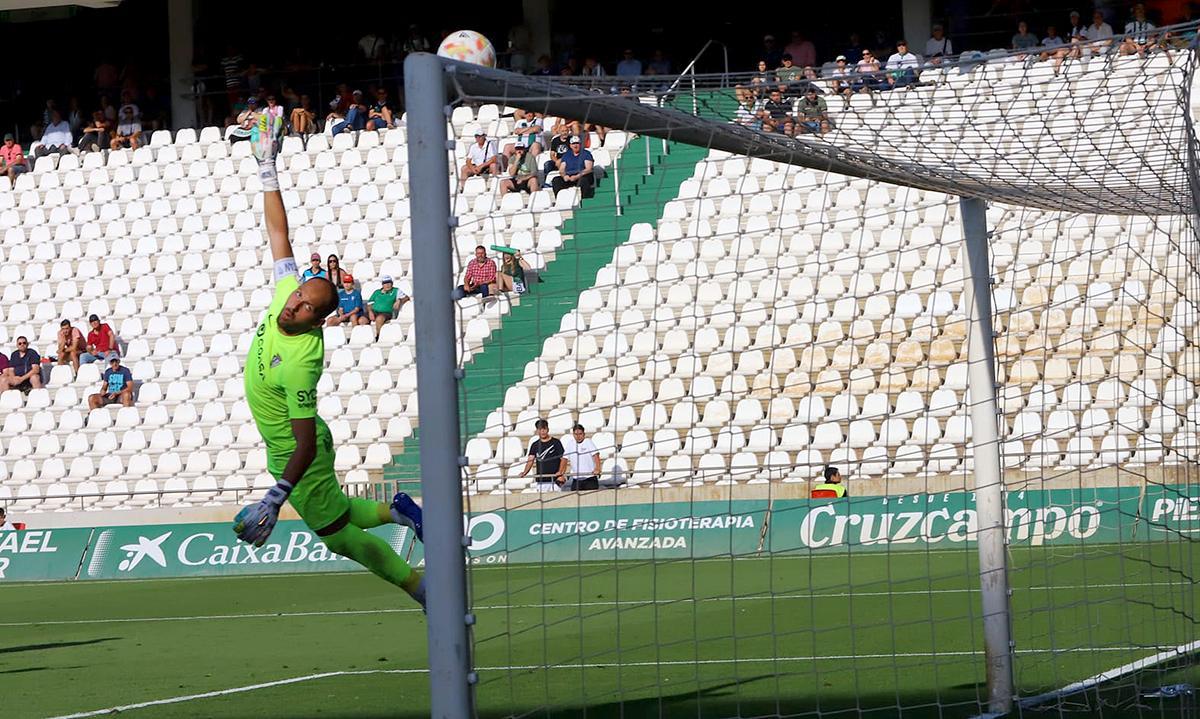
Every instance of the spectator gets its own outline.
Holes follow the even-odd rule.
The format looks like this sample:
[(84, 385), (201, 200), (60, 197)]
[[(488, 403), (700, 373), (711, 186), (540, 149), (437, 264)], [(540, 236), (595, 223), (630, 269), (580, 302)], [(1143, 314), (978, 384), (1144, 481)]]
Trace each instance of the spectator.
[(80, 357), (80, 363), (89, 364), (98, 360), (108, 360), (119, 355), (119, 347), (115, 334), (109, 325), (105, 323), (101, 323), (100, 319), (95, 313), (89, 316), (90, 331), (87, 335), (86, 351)]
[(333, 126), (331, 133), (336, 135), (348, 129), (358, 131), (365, 130), (367, 122), (368, 109), (363, 100), (363, 93), (359, 90), (354, 90), (351, 96), (351, 100), (345, 115), (345, 119)]
[(569, 124), (565, 121), (560, 121), (554, 128), (555, 135), (551, 139), (549, 144), (550, 152), (550, 159), (543, 165), (543, 173), (548, 174), (556, 170), (558, 162), (569, 152), (570, 138), (571, 134)]
[(26, 172), (29, 168), (21, 146), (16, 143), (13, 135), (9, 133), (4, 135), (4, 143), (0, 150), (0, 171), (7, 175), (11, 181), (15, 181), (17, 176)]
[(805, 37), (801, 31), (797, 30), (792, 30), (790, 43), (784, 49), (785, 55), (791, 55), (795, 64), (802, 67), (816, 65), (817, 61), (816, 49), (813, 43)]
[(388, 96), (386, 89), (381, 88), (376, 91), (376, 98), (374, 104), (369, 108), (367, 119), (365, 126), (365, 130), (382, 130), (390, 128), (393, 122), (393, 113), (389, 105)]
[(760, 59), (757, 63), (755, 72), (751, 75), (750, 84), (752, 89), (756, 95), (760, 95), (764, 93), (767, 87), (773, 84), (773, 78), (766, 59)]
[(561, 441), (550, 436), (548, 422), (544, 419), (538, 419), (535, 423), (538, 438), (531, 443), (527, 455), (526, 466), (520, 476), (525, 478), (536, 463), (535, 484), (543, 491), (561, 490), (564, 485), (568, 462)]
[(796, 66), (793, 61), (793, 56), (789, 53), (782, 54), (782, 65), (775, 70), (776, 79), (780, 86), (781, 92), (796, 91), (796, 85), (803, 77), (803, 73), (800, 67)]
[(798, 106), (799, 128), (802, 132), (813, 134), (826, 134), (831, 128), (828, 113), (828, 108), (825, 99), (819, 96), (815, 86), (810, 85), (806, 90), (804, 97), (800, 99)]
[(541, 122), (534, 114), (517, 108), (513, 113), (515, 121), (513, 132), (515, 136), (513, 141), (505, 146), (503, 152), (506, 164), (511, 158), (516, 148), (522, 146), (530, 151), (530, 155), (535, 159), (541, 151), (540, 136), (543, 129)]
[(842, 498), (848, 496), (845, 488), (842, 483), (842, 477), (838, 469), (831, 466), (827, 466), (824, 471), (824, 481), (813, 488), (811, 494), (812, 498)]
[(848, 43), (843, 54), (850, 58), (859, 58), (864, 48), (861, 42), (861, 38), (860, 34), (856, 32), (851, 32), (848, 38)]
[[(1057, 50), (1061, 48), (1065, 45), (1063, 38), (1058, 35), (1056, 26), (1049, 24), (1046, 28), (1046, 35), (1042, 40), (1042, 46), (1051, 51)], [(1050, 54), (1048, 53), (1043, 53), (1043, 59)]]
[(499, 174), (499, 157), (493, 143), (489, 141), (485, 132), (480, 130), (475, 133), (475, 142), (468, 148), (465, 163), (461, 169), (460, 176), (459, 189), (461, 190), (469, 177)]
[(348, 275), (346, 271), (340, 267), (340, 261), (337, 255), (330, 254), (327, 259), (327, 273), (326, 278), (337, 287), (343, 286), (343, 276)]
[(525, 192), (531, 194), (537, 192), (540, 188), (538, 180), (538, 167), (536, 158), (526, 147), (518, 145), (516, 149), (516, 155), (509, 165), (509, 176), (501, 181), (499, 191), (501, 195), (511, 192)]
[(316, 132), (315, 114), (311, 107), (311, 98), (306, 94), (300, 96), (299, 105), (292, 110), (290, 114), (290, 120), (291, 130), (293, 134), (304, 136), (312, 134)]
[(1084, 37), (1091, 45), (1092, 52), (1100, 54), (1106, 51), (1114, 35), (1112, 27), (1104, 19), (1104, 13), (1098, 9), (1093, 12), (1093, 23), (1084, 29)]
[(623, 52), (623, 59), (616, 65), (616, 75), (619, 77), (640, 77), (643, 73), (643, 63), (634, 57), (634, 51), (630, 48), (626, 48)]
[(100, 110), (103, 114), (106, 120), (111, 124), (115, 126), (117, 118), (117, 111), (115, 106), (111, 102), (107, 96), (101, 96), (99, 102), (100, 106)]
[(851, 69), (847, 66), (847, 59), (846, 55), (838, 55), (835, 61), (835, 67), (830, 71), (829, 76), (832, 90), (835, 94), (848, 95), (853, 92), (852, 82), (846, 77), (851, 73)]
[(0, 374), (0, 389), (16, 389), (26, 393), (33, 389), (42, 387), (41, 372), (41, 358), (35, 350), (29, 347), (27, 338), (23, 336), (18, 336), (16, 341), (17, 349), (9, 356), (9, 368), (5, 374)]
[(368, 316), (370, 322), (374, 324), (376, 340), (378, 339), (382, 326), (395, 317), (399, 310), (410, 298), (394, 286), (393, 279), (388, 275), (383, 275), (380, 279), (381, 287), (374, 292), (369, 299)]
[(70, 363), (75, 371), (78, 371), (82, 354), (86, 348), (85, 338), (79, 329), (72, 326), (70, 320), (64, 319), (60, 324), (60, 330), (57, 337), (57, 360), (59, 365)]
[(388, 45), (386, 39), (381, 36), (369, 31), (358, 42), (357, 47), (362, 59), (369, 63), (376, 63), (381, 61), (388, 55)]
[(366, 310), (360, 290), (355, 287), (353, 277), (347, 273), (342, 273), (338, 293), (338, 307), (334, 314), (330, 316), (326, 322), (326, 326), (331, 327), (347, 323), (353, 326), (370, 324), (366, 314)]
[(548, 55), (540, 55), (537, 59), (535, 68), (529, 74), (533, 76), (554, 76), (551, 59)]
[(924, 53), (926, 58), (941, 57), (947, 57), (954, 54), (952, 41), (945, 34), (942, 24), (934, 24), (932, 27), (931, 37), (927, 40)]
[(767, 101), (763, 103), (759, 118), (763, 121), (763, 129), (768, 132), (776, 132), (782, 125), (790, 117), (792, 108), (790, 103), (784, 100), (781, 93), (777, 90), (772, 90), (769, 94)]
[(321, 267), (320, 254), (315, 252), (310, 255), (310, 267), (305, 270), (301, 276), (301, 283), (316, 278), (328, 279), (328, 275), (325, 269)]
[(125, 147), (136, 150), (140, 145), (142, 128), (136, 105), (128, 104), (121, 107), (115, 132), (110, 143), (110, 149), (115, 150)]
[(583, 426), (577, 423), (572, 427), (572, 436), (563, 447), (570, 471), (570, 483), (564, 484), (563, 489), (574, 490), (590, 490), (599, 489), (599, 476), (601, 469), (599, 451), (591, 439), (587, 438)]
[(1012, 36), (1011, 47), (1015, 50), (1028, 50), (1034, 48), (1039, 44), (1039, 40), (1037, 36), (1029, 32), (1027, 23), (1023, 20), (1018, 22), (1017, 33)]
[(880, 75), (880, 64), (870, 49), (862, 49), (862, 59), (856, 64), (856, 72), (861, 76), (855, 83), (855, 91), (860, 92), (882, 89), (888, 84)]
[(599, 77), (605, 77), (606, 73), (602, 65), (598, 62), (594, 56), (586, 56), (583, 67), (580, 72), (581, 76), (598, 78)]
[(337, 126), (345, 120), (345, 114), (340, 108), (340, 100), (335, 98), (330, 100), (328, 107), (330, 111), (325, 118), (324, 123), (324, 127), (332, 128)]
[(528, 291), (524, 272), (530, 268), (529, 264), (522, 258), (520, 251), (515, 252), (505, 252), (501, 262), (501, 266), (497, 276), (497, 284), (500, 291), (512, 291), (520, 295)]
[(227, 45), (225, 55), (219, 60), (225, 80), (226, 93), (230, 104), (234, 103), (241, 94), (243, 71), (242, 66), (244, 62), (242, 55), (235, 50), (232, 45)]
[(128, 368), (121, 366), (119, 357), (112, 357), (109, 361), (109, 368), (102, 374), (100, 392), (90, 395), (88, 399), (89, 409), (95, 409), (118, 402), (127, 407), (133, 406), (133, 399), (134, 381), (131, 373)]
[(7, 519), (6, 510), (4, 507), (0, 507), (0, 531), (15, 531), (16, 527)]
[(594, 159), (590, 152), (582, 149), (579, 135), (572, 135), (569, 140), (569, 150), (558, 162), (559, 177), (554, 178), (552, 185), (555, 196), (568, 187), (578, 187), (582, 198), (591, 198), (594, 194)]
[(1072, 38), (1083, 39), (1086, 35), (1086, 27), (1082, 24), (1080, 12), (1072, 10), (1069, 15), (1070, 26), (1065, 36), (1068, 44)]
[(888, 75), (888, 82), (894, 87), (906, 87), (917, 80), (916, 72), (921, 64), (920, 57), (909, 51), (906, 40), (897, 40), (896, 45), (896, 52), (889, 56), (887, 63)]
[(478, 294), (484, 297), (495, 295), (497, 290), (497, 273), (494, 261), (486, 257), (486, 249), (480, 245), (475, 248), (473, 259), (468, 262), (464, 272), (463, 284), (457, 288), (462, 296)]
[(251, 139), (252, 129), (257, 125), (260, 114), (258, 107), (258, 100), (254, 97), (250, 97), (246, 99), (246, 107), (237, 115), (236, 122), (236, 128), (229, 134), (229, 141), (232, 143)]
[(1145, 51), (1154, 41), (1154, 37), (1151, 33), (1157, 26), (1147, 21), (1144, 4), (1139, 2), (1133, 5), (1132, 12), (1132, 20), (1126, 24), (1124, 31), (1126, 35), (1119, 48), (1119, 54), (1124, 55), (1134, 54), (1143, 55)]
[(96, 110), (92, 115), (92, 122), (82, 130), (83, 134), (78, 146), (81, 151), (97, 151), (101, 149), (108, 148), (111, 140), (111, 131), (112, 127), (102, 111)]
[(50, 118), (50, 122), (43, 133), (40, 146), (35, 151), (35, 156), (40, 157), (53, 153), (63, 154), (71, 152), (73, 144), (73, 137), (69, 123), (63, 119), (61, 113), (57, 110), (52, 110)]
[(736, 97), (739, 103), (733, 118), (734, 123), (757, 130), (762, 130), (762, 122), (759, 116), (759, 110), (752, 94), (748, 89), (738, 86), (735, 90)]
[(671, 75), (671, 65), (669, 60), (665, 58), (663, 51), (660, 49), (654, 49), (648, 69), (657, 75)]
[(421, 32), (417, 24), (410, 24), (409, 29), (409, 33), (402, 45), (402, 50), (405, 55), (418, 52), (428, 52), (430, 49), (430, 43)]
[(276, 97), (273, 95), (269, 95), (266, 99), (266, 108), (262, 111), (266, 114), (278, 118), (282, 121), (284, 113), (284, 108), (278, 104)]

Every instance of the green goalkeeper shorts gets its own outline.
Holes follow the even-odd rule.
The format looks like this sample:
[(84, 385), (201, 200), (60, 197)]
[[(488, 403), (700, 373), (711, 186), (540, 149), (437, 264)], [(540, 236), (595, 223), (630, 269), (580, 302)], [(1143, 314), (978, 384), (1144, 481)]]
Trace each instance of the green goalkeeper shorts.
[[(317, 438), (317, 450), (315, 458), (289, 497), (290, 503), (311, 530), (317, 532), (333, 524), (350, 510), (350, 501), (340, 486), (334, 468), (334, 455), (330, 431), (327, 425), (318, 419), (316, 428)], [(271, 474), (278, 479), (282, 478), (283, 471), (290, 456), (274, 456), (268, 447), (268, 468)]]

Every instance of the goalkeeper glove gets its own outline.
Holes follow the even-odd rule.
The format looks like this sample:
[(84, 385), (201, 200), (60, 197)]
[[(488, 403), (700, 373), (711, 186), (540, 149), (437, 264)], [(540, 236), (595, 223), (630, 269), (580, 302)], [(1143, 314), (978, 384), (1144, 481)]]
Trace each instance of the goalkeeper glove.
[(279, 480), (258, 503), (243, 508), (236, 517), (233, 529), (239, 539), (260, 548), (267, 540), (278, 520), (278, 515), (281, 507), (291, 493), (293, 486), (284, 480)]
[(269, 112), (264, 112), (260, 116), (258, 121), (252, 129), (250, 141), (253, 154), (258, 162), (259, 168), (259, 177), (265, 191), (279, 191), (279, 186), (275, 161), (278, 148), (278, 141), (282, 131), (282, 119)]

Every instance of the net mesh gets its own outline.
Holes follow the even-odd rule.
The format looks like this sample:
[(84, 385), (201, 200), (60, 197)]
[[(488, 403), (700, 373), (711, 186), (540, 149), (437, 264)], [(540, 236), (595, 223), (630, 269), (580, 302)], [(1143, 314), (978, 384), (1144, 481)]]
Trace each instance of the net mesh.
[[(477, 245), (521, 251), (526, 292), (460, 301), (464, 457), (480, 713), (510, 716), (802, 716), (865, 713), (964, 717), (986, 708), (970, 408), (960, 195), (986, 198), (987, 208), (1015, 682), (1019, 710), (1108, 715), (1195, 711), (1188, 697), (1152, 697), (1159, 687), (1193, 681), (1194, 601), (1198, 377), (1194, 143), (1189, 107), (1195, 57), (1189, 48), (1164, 47), (1143, 56), (1003, 57), (921, 72), (909, 87), (839, 95), (841, 79), (816, 81), (827, 107), (828, 132), (766, 133), (744, 112), (773, 87), (751, 77), (671, 86), (576, 87), (447, 62), (456, 172), (478, 129), (505, 149), (516, 142), (514, 108), (547, 114), (545, 149), (559, 120), (589, 143), (600, 177), (591, 197), (574, 188), (504, 193), (500, 177), (451, 180), (460, 272)], [(595, 476), (605, 491), (559, 492), (527, 459), (539, 417), (568, 445), (568, 479)], [(840, 468), (848, 498), (809, 499), (826, 465)], [(601, 459), (595, 470), (570, 435), (578, 422)], [(782, 87), (793, 114), (806, 86)]]

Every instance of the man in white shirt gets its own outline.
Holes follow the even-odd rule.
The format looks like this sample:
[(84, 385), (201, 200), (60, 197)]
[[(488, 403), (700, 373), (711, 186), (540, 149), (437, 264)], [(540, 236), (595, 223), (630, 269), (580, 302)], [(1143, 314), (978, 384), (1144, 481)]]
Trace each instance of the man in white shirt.
[(468, 179), (472, 177), (499, 173), (499, 158), (493, 143), (489, 142), (486, 133), (478, 130), (475, 134), (475, 143), (469, 146), (465, 163), (461, 169), (459, 186), (460, 192)]
[(12, 531), (16, 529), (14, 525), (6, 519), (6, 510), (2, 507), (0, 507), (0, 531)]
[(58, 110), (52, 110), (50, 116), (51, 122), (46, 128), (41, 139), (41, 145), (35, 149), (34, 153), (38, 158), (51, 153), (65, 154), (70, 152), (73, 144), (73, 136), (68, 122), (64, 120)]
[(583, 425), (575, 424), (572, 430), (572, 437), (564, 444), (565, 456), (568, 461), (571, 481), (564, 489), (582, 490), (599, 488), (600, 459), (598, 449), (590, 439), (586, 437)]
[(925, 57), (929, 58), (940, 57), (947, 57), (954, 54), (952, 41), (945, 36), (943, 25), (935, 24), (932, 28), (932, 35), (927, 41), (925, 48)]
[(1103, 11), (1096, 9), (1093, 14), (1093, 23), (1084, 29), (1084, 37), (1091, 45), (1092, 52), (1096, 54), (1102, 54), (1108, 47), (1113, 36), (1113, 29), (1108, 23), (1104, 21)]
[(920, 67), (921, 59), (915, 54), (909, 51), (908, 46), (905, 40), (897, 40), (896, 45), (896, 52), (889, 56), (886, 65), (888, 81), (894, 87), (904, 87), (916, 81), (916, 70)]
[(1133, 6), (1133, 20), (1126, 24), (1124, 31), (1126, 35), (1119, 49), (1120, 55), (1128, 55), (1135, 54), (1142, 55), (1154, 39), (1152, 32), (1157, 27), (1147, 20), (1143, 3), (1138, 3)]

